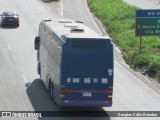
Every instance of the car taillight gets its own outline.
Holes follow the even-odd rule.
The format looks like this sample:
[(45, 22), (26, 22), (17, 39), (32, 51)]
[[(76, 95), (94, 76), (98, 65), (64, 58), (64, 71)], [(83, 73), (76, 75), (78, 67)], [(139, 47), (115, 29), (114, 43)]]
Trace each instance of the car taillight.
[(7, 19), (5, 18), (7, 17), (3, 17), (3, 20)]
[(19, 21), (19, 18), (17, 17), (14, 18), (16, 19), (14, 20)]

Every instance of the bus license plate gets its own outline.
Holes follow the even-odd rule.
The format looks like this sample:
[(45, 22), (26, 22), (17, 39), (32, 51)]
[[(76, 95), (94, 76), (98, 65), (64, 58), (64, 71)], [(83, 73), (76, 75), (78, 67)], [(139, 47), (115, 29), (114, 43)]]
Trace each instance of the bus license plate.
[(92, 95), (92, 93), (90, 92), (83, 92), (83, 96), (86, 97), (91, 97)]

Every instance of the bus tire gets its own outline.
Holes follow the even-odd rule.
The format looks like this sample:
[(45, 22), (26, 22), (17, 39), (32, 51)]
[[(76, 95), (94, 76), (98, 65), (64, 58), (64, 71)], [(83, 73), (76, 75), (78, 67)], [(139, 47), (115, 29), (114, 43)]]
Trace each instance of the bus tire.
[(5, 27), (4, 26), (1, 22), (1, 27)]
[(48, 92), (50, 92), (51, 86), (51, 80), (49, 78), (48, 87)]
[(39, 51), (37, 51), (37, 59), (39, 62)]
[(54, 100), (53, 89), (53, 82), (51, 82), (51, 100)]
[(52, 84), (51, 79), (49, 79), (49, 85), (48, 89), (51, 97), (51, 100), (53, 100), (53, 82)]
[(38, 75), (41, 75), (41, 67), (39, 62), (37, 65), (37, 69)]

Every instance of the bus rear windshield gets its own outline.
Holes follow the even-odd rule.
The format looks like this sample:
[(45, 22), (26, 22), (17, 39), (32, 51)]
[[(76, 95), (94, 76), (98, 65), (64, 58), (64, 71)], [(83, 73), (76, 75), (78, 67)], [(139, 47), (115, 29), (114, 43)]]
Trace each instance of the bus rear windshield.
[(87, 49), (91, 48), (104, 49), (105, 47), (105, 40), (72, 40), (72, 48), (87, 48)]
[[(109, 39), (95, 39), (95, 38), (90, 40), (87, 38), (88, 39), (82, 38), (84, 39), (77, 38), (79, 39), (71, 39), (67, 40), (70, 41), (62, 47), (64, 47), (63, 52), (63, 57), (62, 61), (64, 66), (69, 69), (73, 69), (71, 68), (78, 69), (85, 69), (83, 68), (92, 69), (101, 69), (109, 65), (107, 63), (112, 64), (113, 58), (113, 50), (111, 42)], [(68, 46), (69, 44), (69, 48)]]

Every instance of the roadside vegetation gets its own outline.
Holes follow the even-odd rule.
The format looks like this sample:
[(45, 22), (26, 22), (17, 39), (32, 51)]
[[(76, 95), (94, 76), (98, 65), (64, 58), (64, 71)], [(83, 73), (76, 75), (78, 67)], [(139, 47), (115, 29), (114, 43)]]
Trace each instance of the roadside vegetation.
[(91, 10), (102, 22), (106, 27), (106, 31), (108, 32), (111, 37), (113, 41), (120, 49), (126, 62), (133, 68), (142, 72), (146, 73), (152, 77), (158, 76), (160, 79), (160, 37), (142, 37), (142, 50), (140, 53), (139, 48), (140, 39), (139, 37), (135, 37), (135, 11), (137, 8), (130, 6), (123, 2), (123, 0), (88, 0), (88, 4)]

